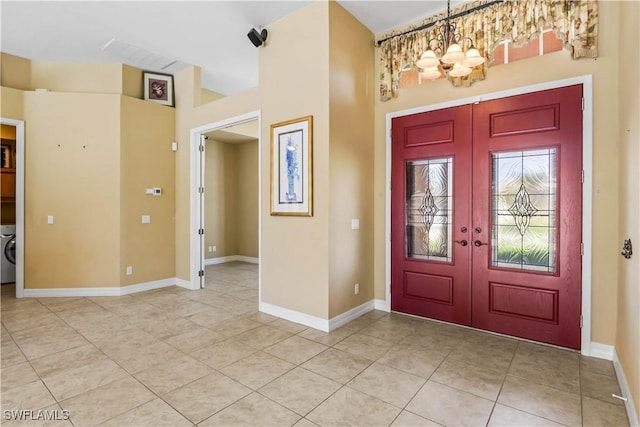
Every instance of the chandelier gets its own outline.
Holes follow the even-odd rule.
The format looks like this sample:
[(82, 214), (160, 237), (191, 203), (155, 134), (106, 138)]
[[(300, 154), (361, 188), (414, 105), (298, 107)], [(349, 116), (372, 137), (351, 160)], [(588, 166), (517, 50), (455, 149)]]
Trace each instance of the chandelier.
[[(416, 62), (416, 66), (421, 69), (420, 76), (428, 80), (435, 80), (443, 75), (451, 77), (463, 77), (471, 74), (474, 68), (482, 65), (485, 61), (478, 50), (474, 47), (473, 42), (469, 37), (462, 37), (456, 28), (456, 24), (450, 22), (450, 0), (447, 0), (447, 14), (445, 20), (436, 31), (436, 37), (429, 40), (427, 44), (427, 49)], [(462, 49), (468, 42), (468, 48), (466, 51)]]

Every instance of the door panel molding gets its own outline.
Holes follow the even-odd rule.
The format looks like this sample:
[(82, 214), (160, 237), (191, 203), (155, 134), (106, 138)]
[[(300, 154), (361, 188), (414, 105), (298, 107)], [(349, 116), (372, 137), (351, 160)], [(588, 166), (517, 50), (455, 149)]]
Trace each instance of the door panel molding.
[(584, 102), (582, 126), (582, 167), (584, 174), (582, 197), (582, 233), (584, 252), (582, 259), (581, 309), (583, 320), (583, 325), (581, 333), (581, 351), (583, 355), (592, 355), (591, 326), (591, 314), (592, 310), (591, 291), (592, 231), (592, 171), (593, 153), (592, 149), (593, 135), (593, 87), (591, 75), (583, 75), (565, 79), (541, 83), (450, 101), (443, 102), (394, 112), (386, 113), (386, 179), (387, 187), (385, 201), (386, 209), (385, 234), (386, 238), (385, 259), (385, 299), (381, 301), (381, 306), (391, 306), (391, 166), (392, 159), (391, 154), (391, 123), (394, 118), (489, 100), (509, 97), (517, 95), (564, 87), (579, 84), (583, 84), (583, 94)]

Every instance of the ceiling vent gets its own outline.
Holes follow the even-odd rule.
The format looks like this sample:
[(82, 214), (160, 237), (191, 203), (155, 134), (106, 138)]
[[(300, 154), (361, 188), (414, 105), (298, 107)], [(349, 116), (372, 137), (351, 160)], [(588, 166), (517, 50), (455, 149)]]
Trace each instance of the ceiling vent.
[(121, 41), (115, 38), (113, 38), (101, 47), (102, 50), (110, 59), (145, 70), (169, 73), (176, 71), (185, 65), (174, 59), (168, 58), (135, 45)]

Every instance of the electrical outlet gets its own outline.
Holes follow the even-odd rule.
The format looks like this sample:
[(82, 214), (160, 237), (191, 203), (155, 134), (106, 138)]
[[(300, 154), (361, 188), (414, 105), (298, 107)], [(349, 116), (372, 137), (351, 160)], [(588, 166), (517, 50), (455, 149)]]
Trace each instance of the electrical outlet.
[(132, 275), (133, 273), (133, 267), (131, 266), (127, 266), (126, 269), (126, 275)]
[(215, 252), (217, 251), (217, 247), (216, 246), (212, 246), (211, 248), (211, 252)]
[(354, 287), (354, 293), (355, 295), (359, 294), (359, 283), (356, 283)]

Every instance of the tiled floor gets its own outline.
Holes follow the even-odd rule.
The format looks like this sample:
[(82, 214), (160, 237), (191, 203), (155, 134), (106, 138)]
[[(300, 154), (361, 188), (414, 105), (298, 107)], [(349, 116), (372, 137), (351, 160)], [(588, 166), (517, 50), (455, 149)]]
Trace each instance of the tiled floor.
[[(257, 312), (257, 266), (233, 262), (207, 268), (207, 289), (193, 292), (176, 287), (119, 297), (14, 299), (14, 286), (2, 286), (2, 410), (69, 410), (70, 420), (26, 425), (125, 426), (241, 426), (384, 425), (422, 426), (441, 425), (506, 426), (541, 425), (628, 426), (623, 404), (610, 396), (620, 392), (611, 362), (581, 356), (577, 353), (495, 336), (449, 325), (376, 311), (371, 312), (328, 334)], [(23, 425), (3, 418), (3, 425)]]

